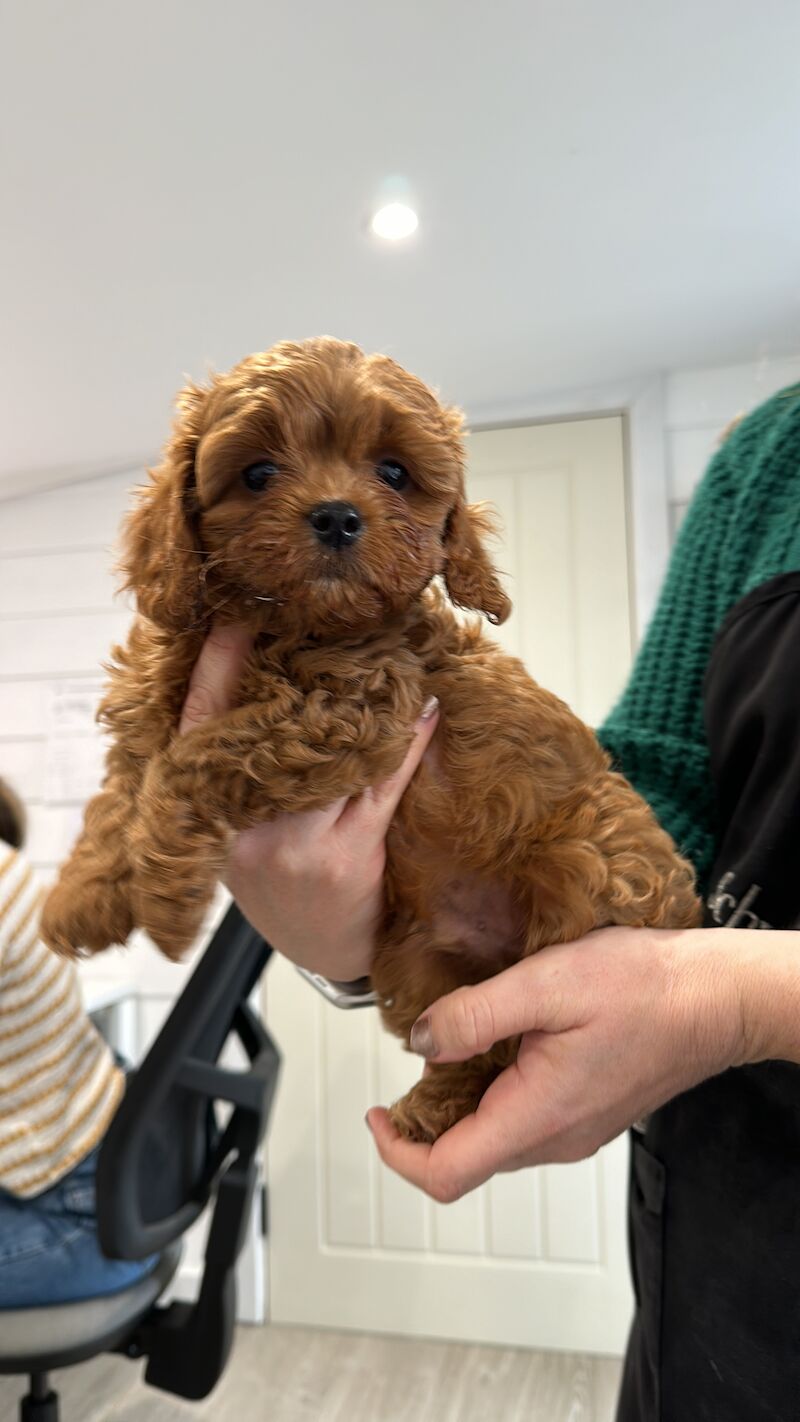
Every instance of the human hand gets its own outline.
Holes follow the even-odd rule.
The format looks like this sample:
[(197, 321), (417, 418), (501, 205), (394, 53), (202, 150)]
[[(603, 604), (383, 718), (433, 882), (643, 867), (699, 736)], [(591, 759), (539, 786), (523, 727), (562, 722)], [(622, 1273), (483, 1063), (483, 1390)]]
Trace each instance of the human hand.
[(179, 724), (179, 734), (184, 735), (217, 715), (223, 714), (235, 705), (235, 696), (247, 658), (253, 646), (253, 634), (242, 624), (220, 624), (213, 626), (205, 641), (192, 671)]
[(383, 1108), (372, 1108), (367, 1118), (383, 1162), (441, 1202), (453, 1201), (499, 1172), (550, 1162), (574, 1161), (591, 1155), (641, 1117), (702, 1080), (746, 1059), (749, 1053), (742, 1010), (743, 961), (737, 941), (758, 936), (738, 933), (729, 951), (722, 951), (717, 932), (606, 928), (573, 943), (548, 948), (475, 987), (462, 988), (434, 1003), (413, 1028), (411, 1046), (431, 1063), (466, 1060), (508, 1037), (523, 1034), (517, 1062), (491, 1083), (475, 1114), (464, 1118), (429, 1147), (402, 1139)]
[(341, 799), (319, 810), (280, 815), (239, 835), (231, 848), (227, 884), (248, 920), (284, 955), (297, 964), (335, 981), (348, 982), (369, 974), (383, 898), (386, 834), (396, 809), (434, 733), (438, 719), (438, 706), (433, 699), (417, 722), (412, 743), (400, 768), (380, 785), (368, 788), (356, 800)]
[[(351, 981), (369, 974), (376, 930), (382, 904), (386, 832), (397, 807), (437, 727), (438, 708), (434, 700), (417, 723), (412, 743), (400, 769), (380, 786), (371, 787), (355, 800), (342, 799), (327, 807), (297, 814), (282, 814), (235, 837), (229, 857), (227, 885), (249, 922), (282, 954), (298, 964), (336, 981)], [(203, 646), (191, 678), (179, 730), (185, 732), (230, 709), (253, 638), (244, 626), (215, 627)]]

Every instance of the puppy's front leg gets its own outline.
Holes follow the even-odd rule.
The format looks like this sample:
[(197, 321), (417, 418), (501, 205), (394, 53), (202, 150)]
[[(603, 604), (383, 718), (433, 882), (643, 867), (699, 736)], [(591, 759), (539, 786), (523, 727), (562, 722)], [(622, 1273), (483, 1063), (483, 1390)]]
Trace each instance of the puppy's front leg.
[(134, 926), (130, 898), (130, 872), (125, 831), (133, 819), (141, 781), (141, 766), (120, 747), (112, 751), (103, 789), (87, 805), (83, 829), (56, 883), (47, 896), (42, 913), (40, 929), (43, 939), (53, 951), (69, 956), (100, 951), (113, 944), (124, 944)]
[(412, 737), (412, 723), (405, 727), (391, 706), (369, 707), (312, 693), (306, 698), (280, 683), (271, 697), (238, 709), (174, 740), (150, 765), (144, 783), (138, 820), (130, 835), (135, 918), (168, 957), (180, 957), (196, 938), (218, 880), (223, 876), (231, 835), (283, 812), (296, 812), (325, 805), (343, 796), (353, 796), (392, 773), (400, 766)]
[(138, 815), (146, 764), (168, 743), (177, 719), (176, 688), (184, 686), (198, 652), (201, 634), (187, 635), (175, 641), (140, 619), (134, 623), (126, 646), (115, 649), (110, 679), (98, 718), (112, 737), (102, 789), (87, 805), (82, 832), (45, 903), (41, 923), (42, 937), (53, 950), (72, 956), (100, 951), (113, 944), (124, 944), (135, 924), (131, 895), (131, 868), (128, 839)]

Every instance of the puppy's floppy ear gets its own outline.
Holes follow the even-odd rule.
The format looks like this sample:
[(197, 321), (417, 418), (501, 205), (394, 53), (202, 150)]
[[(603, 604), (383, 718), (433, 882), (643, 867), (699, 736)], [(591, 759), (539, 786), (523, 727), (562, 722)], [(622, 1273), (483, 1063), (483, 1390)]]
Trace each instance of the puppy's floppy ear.
[(177, 403), (177, 418), (161, 464), (150, 472), (150, 483), (138, 492), (138, 503), (129, 516), (124, 529), (121, 568), (125, 576), (124, 586), (135, 593), (139, 612), (170, 632), (180, 632), (197, 625), (205, 613), (204, 598), (203, 559), (195, 527), (198, 508), (195, 485), (195, 455), (202, 427), (202, 412), (208, 392), (190, 384), (180, 393)]
[(495, 625), (503, 623), (511, 613), (511, 602), (503, 590), (483, 542), (483, 535), (495, 532), (495, 522), (488, 504), (467, 505), (464, 491), (464, 476), (466, 457), (464, 438), (464, 418), (460, 410), (453, 406), (439, 410), (445, 436), (460, 469), (458, 493), (446, 521), (443, 539), (444, 562), (441, 570), (451, 602), (464, 609), (482, 612)]
[(460, 493), (447, 519), (443, 542), (445, 557), (443, 574), (448, 593), (453, 603), (465, 609), (483, 612), (494, 625), (502, 623), (509, 617), (512, 606), (500, 583), (481, 537), (494, 531), (494, 521), (488, 505), (482, 504), (468, 505)]

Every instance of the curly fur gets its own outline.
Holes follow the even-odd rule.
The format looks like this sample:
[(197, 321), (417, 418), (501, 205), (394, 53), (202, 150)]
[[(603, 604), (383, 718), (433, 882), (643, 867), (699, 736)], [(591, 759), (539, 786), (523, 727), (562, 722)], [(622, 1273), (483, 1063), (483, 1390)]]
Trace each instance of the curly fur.
[[(484, 638), (479, 623), (456, 618), (451, 604), (503, 621), (511, 609), (483, 545), (487, 513), (466, 503), (461, 418), (394, 362), (330, 339), (278, 346), (181, 395), (173, 437), (127, 523), (123, 566), (139, 610), (126, 647), (116, 649), (101, 718), (113, 737), (103, 789), (87, 808), (84, 830), (44, 909), (46, 940), (61, 953), (97, 952), (143, 926), (166, 955), (178, 958), (194, 940), (226, 860), (231, 834), (281, 811), (298, 811), (357, 794), (399, 768), (424, 701), (435, 693), (442, 709), (433, 765), (423, 765), (406, 793), (389, 833), (385, 912), (372, 971), (387, 1026), (407, 1041), (415, 1017), (442, 993), (481, 979), (546, 944), (573, 939), (604, 923), (685, 927), (699, 921), (692, 872), (631, 786), (612, 770), (594, 735), (561, 701), (534, 683), (521, 664)], [(234, 709), (180, 738), (176, 731), (189, 676), (212, 618), (249, 623), (256, 636)], [(430, 1140), (476, 1105), (491, 1078), (515, 1056), (513, 1041), (464, 1066), (435, 1067), (394, 1110), (397, 1123), (408, 1136)], [(366, 528), (355, 547), (335, 553), (316, 540), (307, 516), (316, 503), (332, 498), (357, 504)], [(507, 911), (466, 931), (448, 929), (447, 906), (476, 892), (484, 908), (497, 895)], [(242, 469), (267, 458), (278, 466), (263, 492), (253, 493), (241, 479)], [(385, 457), (403, 462), (412, 478), (405, 490), (392, 490), (375, 472)]]

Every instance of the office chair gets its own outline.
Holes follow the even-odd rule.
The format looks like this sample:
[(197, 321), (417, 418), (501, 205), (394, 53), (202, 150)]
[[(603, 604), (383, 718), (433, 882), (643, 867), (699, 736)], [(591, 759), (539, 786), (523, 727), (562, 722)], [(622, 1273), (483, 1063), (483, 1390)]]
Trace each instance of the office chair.
[[(188, 1399), (202, 1399), (212, 1390), (226, 1366), (233, 1340), (236, 1309), (235, 1265), (244, 1243), (257, 1177), (256, 1154), (268, 1122), (279, 1072), (279, 1053), (248, 1000), (270, 956), (271, 949), (232, 904), (143, 1062), (128, 1080), (125, 1096), (103, 1143), (97, 1170), (97, 1214), (100, 1244), (109, 1257), (137, 1260), (158, 1256), (150, 1273), (118, 1293), (68, 1304), (0, 1311), (0, 1374), (28, 1374), (31, 1388), (20, 1404), (20, 1422), (59, 1422), (59, 1399), (49, 1383), (49, 1373), (109, 1351), (147, 1360), (144, 1377), (147, 1384)], [(197, 1302), (158, 1304), (180, 1264), (181, 1239), (212, 1199), (213, 1207)], [(240, 1069), (220, 1065), (221, 1052), (232, 1035), (242, 1045), (248, 1064)]]

